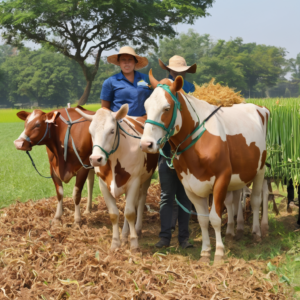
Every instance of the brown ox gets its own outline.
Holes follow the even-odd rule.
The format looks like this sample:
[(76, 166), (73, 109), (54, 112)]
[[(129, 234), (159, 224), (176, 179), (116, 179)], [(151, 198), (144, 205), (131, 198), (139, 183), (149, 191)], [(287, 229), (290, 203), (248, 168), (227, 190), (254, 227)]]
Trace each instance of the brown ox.
[[(222, 260), (224, 255), (224, 247), (221, 237), (221, 218), (225, 199), (228, 192), (243, 188), (247, 184), (253, 181), (253, 188), (251, 198), (251, 204), (253, 211), (253, 233), (259, 236), (261, 235), (259, 220), (259, 209), (261, 201), (261, 193), (265, 170), (266, 148), (266, 134), (269, 111), (265, 108), (250, 104), (238, 104), (228, 108), (224, 107), (211, 117), (205, 124), (206, 131), (190, 148), (178, 155), (174, 160), (174, 164), (177, 174), (186, 190), (187, 195), (196, 208), (202, 232), (202, 244), (201, 261), (209, 261), (211, 249), (208, 231), (208, 222), (210, 221), (215, 231), (216, 237), (216, 244), (215, 261)], [(157, 86), (158, 82), (149, 72), (150, 81), (155, 90), (145, 102), (148, 119), (155, 123), (146, 123), (141, 141), (141, 148), (148, 153), (157, 153), (160, 146), (159, 142), (166, 134), (166, 130), (161, 127), (163, 125), (167, 130), (172, 119), (173, 113), (178, 113), (173, 126), (174, 131), (170, 131), (171, 136), (169, 140), (173, 151), (178, 147), (181, 152), (204, 130), (200, 128), (194, 133), (195, 128), (202, 122), (217, 108), (190, 95), (185, 95), (181, 89), (183, 84), (183, 77), (177, 77), (174, 82), (164, 78), (160, 83), (167, 86)], [(206, 199), (211, 192), (213, 196), (212, 209), (209, 213)], [(175, 107), (175, 102), (171, 95), (175, 96), (177, 92), (180, 105), (180, 110)], [(185, 140), (190, 133), (191, 137)], [(165, 90), (170, 89), (170, 93)]]
[[(76, 176), (76, 181), (73, 193), (73, 198), (75, 205), (75, 223), (79, 223), (81, 219), (80, 212), (80, 207), (81, 193), (85, 182), (88, 176), (88, 203), (86, 208), (86, 212), (90, 212), (92, 203), (92, 194), (94, 179), (94, 171), (83, 168), (76, 155), (73, 149), (71, 138), (68, 142), (67, 158), (65, 162), (64, 157), (64, 140), (68, 125), (63, 122), (60, 116), (67, 120), (68, 118), (65, 109), (60, 109), (47, 113), (40, 110), (35, 110), (31, 113), (23, 111), (18, 112), (16, 116), (25, 121), (25, 128), (18, 139), (13, 142), (18, 150), (30, 151), (34, 145), (46, 145), (50, 166), (50, 173), (56, 189), (58, 201), (57, 209), (53, 220), (56, 224), (60, 220), (63, 213), (63, 186), (61, 182), (68, 183), (73, 176)], [(87, 122), (82, 118), (80, 123), (74, 124), (71, 128), (71, 135), (73, 139), (80, 157), (84, 164), (89, 164), (89, 157), (92, 151), (92, 144), (91, 137), (88, 131), (90, 122)], [(70, 117), (73, 121), (82, 117), (73, 108), (68, 109)], [(85, 110), (86, 114), (92, 115), (95, 113)]]
[[(111, 249), (117, 248), (121, 245), (118, 226), (119, 214), (115, 199), (125, 193), (126, 195), (126, 202), (124, 214), (130, 228), (131, 249), (138, 249), (138, 237), (137, 233), (141, 230), (141, 217), (143, 212), (146, 195), (151, 179), (151, 177), (157, 166), (158, 154), (153, 155), (142, 152), (139, 146), (139, 140), (125, 133), (120, 129), (119, 124), (130, 134), (136, 136), (141, 136), (143, 132), (145, 117), (134, 117), (126, 116), (128, 111), (128, 105), (124, 104), (116, 113), (104, 108), (99, 109), (94, 116), (88, 115), (78, 109), (77, 110), (82, 116), (91, 122), (89, 130), (92, 136), (93, 144), (93, 151), (90, 160), (91, 164), (95, 167), (95, 171), (99, 178), (99, 184), (109, 211), (110, 216), (113, 227), (113, 236)], [(127, 241), (128, 232), (123, 227), (122, 236), (123, 242)], [(135, 223), (137, 217), (137, 222)]]

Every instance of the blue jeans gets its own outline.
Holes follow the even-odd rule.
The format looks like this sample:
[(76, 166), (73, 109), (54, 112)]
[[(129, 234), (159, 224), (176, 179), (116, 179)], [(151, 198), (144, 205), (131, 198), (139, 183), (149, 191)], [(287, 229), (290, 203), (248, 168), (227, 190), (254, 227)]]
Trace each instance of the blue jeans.
[[(159, 235), (160, 238), (166, 238), (170, 240), (172, 235), (171, 231), (172, 225), (172, 219), (174, 208), (174, 200), (176, 195), (178, 201), (189, 210), (191, 210), (191, 203), (186, 194), (184, 188), (182, 184), (178, 178), (175, 170), (171, 169), (167, 166), (165, 158), (161, 157), (158, 165), (161, 188), (160, 214), (161, 226), (161, 231)], [(178, 239), (180, 243), (189, 238), (189, 232), (188, 228), (190, 216), (189, 214), (183, 211), (181, 207), (178, 207), (178, 224), (179, 230)]]

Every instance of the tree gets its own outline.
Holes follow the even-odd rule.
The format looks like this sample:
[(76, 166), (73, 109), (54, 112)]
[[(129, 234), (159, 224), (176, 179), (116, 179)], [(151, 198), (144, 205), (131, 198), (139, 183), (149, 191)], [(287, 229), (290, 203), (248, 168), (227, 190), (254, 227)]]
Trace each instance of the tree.
[[(156, 38), (166, 36), (175, 37), (173, 26), (179, 23), (193, 24), (196, 19), (207, 15), (206, 9), (211, 6), (214, 0), (195, 0), (191, 1), (181, 0), (112, 0), (108, 1), (88, 0), (69, 0), (65, 1), (57, 0), (50, 1), (46, 0), (11, 0), (0, 2), (0, 27), (3, 31), (2, 36), (8, 44), (20, 46), (23, 41), (29, 40), (46, 45), (74, 60), (81, 66), (86, 82), (86, 86), (83, 94), (79, 101), (79, 105), (86, 103), (94, 80), (98, 70), (102, 51), (116, 48), (117, 45), (131, 42), (139, 51), (145, 51), (149, 46), (156, 46)], [(88, 66), (85, 62), (90, 56), (94, 56), (94, 64)]]
[(44, 104), (48, 106), (54, 105), (59, 106), (66, 105), (70, 98), (71, 91), (74, 90), (73, 83), (74, 73), (73, 62), (60, 54), (47, 51), (43, 49), (32, 51), (24, 47), (17, 56), (12, 56), (6, 59), (2, 65), (2, 69), (5, 73), (6, 83), (8, 91), (8, 97), (11, 103), (19, 101), (20, 96), (39, 103), (39, 105)]
[(293, 80), (300, 81), (300, 53), (298, 53), (296, 59), (293, 58), (289, 59), (288, 64), (288, 71), (292, 73), (291, 75)]

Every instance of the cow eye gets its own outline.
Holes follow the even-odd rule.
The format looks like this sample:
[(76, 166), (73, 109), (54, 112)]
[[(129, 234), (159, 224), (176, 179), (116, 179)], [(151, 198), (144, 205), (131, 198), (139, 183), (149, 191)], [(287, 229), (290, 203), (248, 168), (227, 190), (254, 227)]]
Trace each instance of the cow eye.
[(170, 109), (170, 107), (167, 107), (163, 110), (166, 112), (168, 112)]
[(34, 126), (37, 128), (41, 126), (42, 125), (39, 123)]
[(114, 129), (112, 129), (111, 132), (111, 134), (114, 134)]

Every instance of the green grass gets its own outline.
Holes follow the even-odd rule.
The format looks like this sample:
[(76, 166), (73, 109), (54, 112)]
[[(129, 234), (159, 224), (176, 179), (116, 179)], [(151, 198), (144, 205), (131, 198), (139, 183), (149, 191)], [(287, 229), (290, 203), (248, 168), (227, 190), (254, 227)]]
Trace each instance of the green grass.
[[(24, 122), (23, 120), (19, 119), (16, 115), (18, 111), (24, 110), (29, 112), (33, 110), (29, 109), (0, 109), (0, 123), (7, 123)], [(96, 111), (97, 110), (101, 107), (99, 102), (99, 104), (89, 104), (82, 106), (85, 108), (92, 111)], [(56, 109), (45, 108), (41, 108), (44, 112), (48, 112)], [(72, 107), (76, 107), (76, 105), (72, 105)]]
[[(15, 202), (15, 200), (24, 201), (31, 199), (35, 200), (44, 198), (45, 197), (56, 196), (55, 188), (52, 179), (45, 179), (39, 176), (32, 166), (30, 161), (25, 152), (16, 150), (13, 141), (18, 138), (18, 137), (23, 130), (23, 123), (0, 123), (0, 134), (1, 138), (0, 149), (0, 208), (11, 204)], [(43, 176), (50, 176), (48, 156), (47, 155), (45, 146), (35, 146), (31, 152), (33, 158), (38, 169)], [(64, 184), (64, 196), (72, 196), (72, 191), (75, 184), (75, 176), (68, 184)], [(99, 196), (100, 192), (98, 182), (95, 176), (95, 184), (94, 186), (93, 197)], [(86, 184), (83, 191), (83, 197), (87, 196)]]

